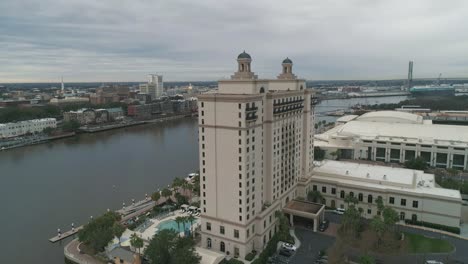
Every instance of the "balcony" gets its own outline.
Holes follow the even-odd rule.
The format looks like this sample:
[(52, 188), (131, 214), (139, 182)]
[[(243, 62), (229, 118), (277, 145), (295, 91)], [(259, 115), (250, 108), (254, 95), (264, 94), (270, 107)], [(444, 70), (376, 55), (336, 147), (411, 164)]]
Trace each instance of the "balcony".
[(320, 100), (316, 97), (312, 97), (311, 100), (311, 105), (314, 106), (320, 103)]
[(246, 108), (246, 112), (253, 112), (258, 110), (258, 107), (254, 106)]
[(254, 114), (248, 114), (246, 117), (246, 121), (254, 121), (258, 119), (258, 116)]

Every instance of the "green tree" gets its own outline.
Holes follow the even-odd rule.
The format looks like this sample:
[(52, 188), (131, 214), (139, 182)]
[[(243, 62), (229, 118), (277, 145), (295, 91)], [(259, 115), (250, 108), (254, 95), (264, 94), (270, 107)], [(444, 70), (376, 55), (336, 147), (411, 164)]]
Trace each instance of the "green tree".
[(192, 188), (193, 193), (194, 193), (198, 196), (200, 196), (200, 176), (198, 175), (196, 176), (195, 176), (193, 181)]
[(355, 204), (350, 204), (347, 209), (344, 213), (342, 219), (340, 228), (340, 232), (353, 235), (355, 237), (359, 236), (359, 235), (362, 230), (361, 211), (357, 208)]
[(378, 196), (378, 198), (376, 200), (378, 211), (378, 212), (382, 213), (383, 212), (385, 207), (383, 203), (383, 198), (380, 196)]
[(143, 239), (138, 236), (134, 233), (133, 233), (130, 238), (130, 242), (131, 246), (137, 249), (138, 250), (138, 254), (140, 254), (140, 250), (144, 245)]
[(103, 215), (99, 217), (94, 219), (84, 226), (83, 229), (78, 232), (78, 240), (91, 248), (97, 252), (101, 252), (115, 236), (113, 227), (116, 222), (120, 220), (120, 216), (114, 212), (108, 212)]
[(51, 127), (46, 127), (48, 128), (45, 128), (42, 132), (48, 135), (50, 135), (55, 129)]
[(384, 208), (382, 212), (383, 220), (387, 228), (387, 229), (394, 230), (395, 227), (397, 222), (399, 221), (399, 217), (397, 212), (392, 208), (387, 206), (387, 207)]
[(63, 122), (63, 123), (62, 127), (63, 131), (68, 132), (75, 132), (79, 129), (80, 125), (80, 123), (79, 122), (75, 120), (70, 120), (72, 121), (67, 121)]
[(179, 232), (180, 228), (180, 224), (184, 222), (184, 218), (181, 216), (179, 216), (175, 218), (175, 222), (177, 223), (178, 230), (177, 228), (178, 232), (179, 236), (180, 234)]
[(187, 221), (190, 222), (190, 232), (192, 236), (194, 236), (193, 231), (193, 223), (194, 223), (196, 219), (193, 215), (189, 215), (187, 218)]
[(291, 239), (289, 231), (289, 222), (287, 217), (280, 211), (276, 211), (275, 214), (276, 217), (279, 224), (279, 228), (278, 235), (279, 240), (283, 241), (287, 241), (291, 240)]
[(362, 255), (359, 260), (359, 264), (375, 264), (375, 259), (371, 256), (367, 254), (363, 255)]
[(166, 188), (165, 188), (161, 191), (161, 195), (165, 198), (166, 202), (168, 198), (172, 195), (172, 191), (170, 189)]
[(196, 264), (200, 263), (201, 257), (196, 253), (195, 248), (195, 242), (192, 238), (186, 237), (181, 237), (183, 238), (178, 238), (175, 243), (175, 245), (172, 256), (171, 263), (172, 264), (183, 264), (192, 263)]
[(382, 239), (383, 236), (386, 230), (386, 226), (384, 222), (380, 216), (376, 215), (375, 215), (371, 221), (370, 224), (371, 229), (376, 233), (378, 239), (377, 243), (377, 247), (379, 247), (381, 243)]
[(405, 162), (404, 165), (407, 168), (417, 170), (425, 170), (427, 167), (427, 162), (421, 157), (416, 157), (418, 158), (411, 159)]
[(323, 160), (325, 156), (325, 150), (324, 150), (319, 147), (314, 147), (314, 159), (318, 161)]
[(121, 241), (120, 240), (122, 235), (126, 229), (126, 228), (119, 223), (117, 222), (115, 222), (113, 226), (113, 231), (114, 235), (118, 238), (119, 242), (119, 246)]
[(350, 205), (357, 205), (358, 203), (358, 199), (355, 197), (348, 194), (349, 195), (346, 195), (344, 200), (347, 204), (349, 208)]
[(160, 192), (158, 191), (156, 192), (154, 192), (151, 196), (152, 200), (156, 202), (156, 203), (160, 200), (161, 196)]
[(175, 192), (178, 192), (181, 187), (183, 186), (184, 182), (186, 182), (186, 180), (176, 177), (176, 179), (175, 177), (172, 183), (172, 187), (174, 188)]
[(188, 201), (187, 197), (186, 197), (178, 192), (176, 192), (174, 196), (175, 196), (176, 202), (179, 206), (183, 204), (187, 204), (188, 202)]
[(196, 254), (195, 249), (195, 242), (191, 238), (183, 237), (178, 237), (177, 232), (171, 229), (164, 229), (157, 233), (151, 240), (149, 244), (144, 253), (145, 257), (149, 259), (151, 263), (180, 264), (190, 263), (197, 264), (200, 262), (200, 257)]
[(307, 199), (312, 202), (317, 203), (318, 201), (318, 203), (322, 202), (323, 198), (322, 193), (316, 190), (314, 191), (309, 191), (307, 194)]

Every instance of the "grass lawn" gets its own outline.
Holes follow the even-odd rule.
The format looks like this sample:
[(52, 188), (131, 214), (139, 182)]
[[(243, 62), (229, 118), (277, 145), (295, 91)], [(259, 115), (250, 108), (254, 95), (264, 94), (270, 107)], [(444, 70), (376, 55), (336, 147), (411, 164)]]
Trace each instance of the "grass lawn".
[(405, 238), (408, 243), (408, 251), (411, 253), (440, 253), (451, 252), (454, 248), (452, 244), (447, 241), (439, 239), (431, 238), (426, 237), (421, 235), (408, 233), (404, 232)]

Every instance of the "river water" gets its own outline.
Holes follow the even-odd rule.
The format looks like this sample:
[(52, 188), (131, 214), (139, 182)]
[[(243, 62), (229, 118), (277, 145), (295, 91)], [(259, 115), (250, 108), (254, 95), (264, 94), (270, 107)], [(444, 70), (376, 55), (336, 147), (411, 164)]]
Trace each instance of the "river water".
[[(3, 263), (41, 263), (64, 264), (63, 247), (67, 240), (56, 244), (49, 243), (48, 239), (56, 234), (57, 227), (68, 231), (72, 222), (77, 226), (87, 222), (90, 216), (97, 216), (105, 212), (107, 208), (117, 209), (122, 207), (122, 201), (129, 205), (132, 199), (143, 200), (145, 193), (149, 194), (169, 184), (174, 177), (184, 177), (189, 173), (198, 169), (198, 151), (197, 120), (188, 118), (156, 124), (139, 126), (93, 134), (83, 134), (78, 137), (54, 141), (46, 144), (32, 146), (0, 152), (0, 200), (2, 204), (0, 214), (0, 253)], [(356, 104), (395, 103), (407, 97), (381, 97), (369, 99), (361, 98), (357, 99), (325, 100), (317, 106), (317, 113), (347, 108)], [(317, 120), (325, 119), (330, 122), (336, 118), (319, 116)]]

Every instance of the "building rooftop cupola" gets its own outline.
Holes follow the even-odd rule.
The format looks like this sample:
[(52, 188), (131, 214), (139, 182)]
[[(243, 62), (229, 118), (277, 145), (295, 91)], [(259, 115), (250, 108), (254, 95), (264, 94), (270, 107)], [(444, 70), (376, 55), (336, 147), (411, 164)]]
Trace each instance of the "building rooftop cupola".
[(290, 60), (287, 56), (287, 58), (283, 60), (282, 64), (292, 64), (293, 62), (291, 60), (291, 58)]
[(287, 57), (287, 58), (283, 60), (282, 65), (282, 72), (278, 77), (278, 79), (296, 79), (297, 77), (292, 72), (292, 68), (293, 64), (292, 60)]
[(235, 74), (230, 77), (233, 79), (237, 79), (235, 80), (242, 79), (257, 79), (257, 76), (252, 72), (251, 71), (251, 63), (252, 59), (250, 55), (244, 51), (243, 52), (239, 54), (237, 58), (238, 66), (238, 71), (234, 73)]
[(250, 59), (251, 61), (251, 57), (247, 52), (246, 54), (245, 50), (240, 54), (239, 54), (237, 58), (238, 60), (241, 59)]

